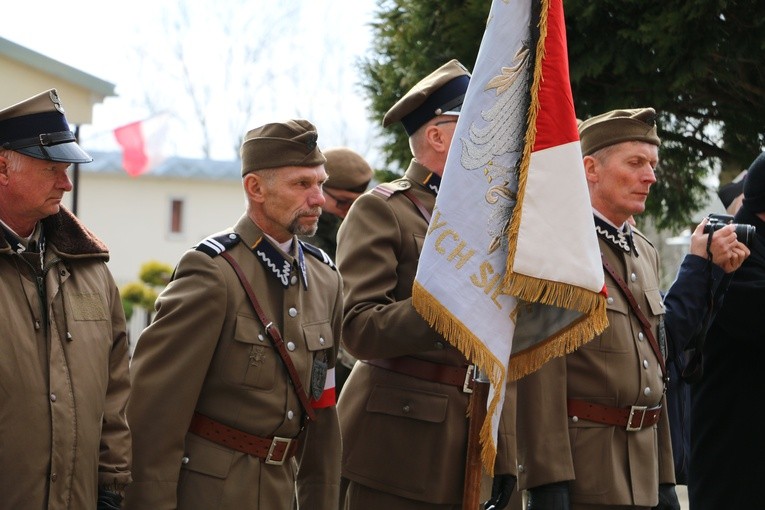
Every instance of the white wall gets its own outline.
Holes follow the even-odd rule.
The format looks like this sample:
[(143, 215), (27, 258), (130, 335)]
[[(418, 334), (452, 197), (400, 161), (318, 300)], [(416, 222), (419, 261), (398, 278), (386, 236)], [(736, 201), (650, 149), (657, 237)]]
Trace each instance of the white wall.
[[(78, 185), (78, 204), (77, 217), (109, 247), (111, 255), (109, 266), (119, 286), (137, 280), (141, 265), (152, 259), (174, 267), (182, 254), (206, 236), (233, 225), (245, 211), (244, 196), (240, 179), (220, 180), (156, 177), (149, 174), (133, 178), (125, 174), (103, 173), (90, 173), (81, 170)], [(184, 222), (182, 234), (170, 234), (170, 204), (173, 199), (182, 199), (184, 203)], [(68, 208), (72, 209), (72, 193), (64, 202)]]

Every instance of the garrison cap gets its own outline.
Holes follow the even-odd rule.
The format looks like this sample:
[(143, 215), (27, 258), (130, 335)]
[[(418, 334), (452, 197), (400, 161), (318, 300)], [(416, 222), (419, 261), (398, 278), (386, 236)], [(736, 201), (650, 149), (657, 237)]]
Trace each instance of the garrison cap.
[(325, 163), (326, 159), (317, 145), (318, 134), (314, 125), (305, 119), (293, 119), (282, 122), (270, 123), (248, 131), (241, 146), (242, 176), (254, 171), (258, 170), (292, 166), (315, 167)]
[(328, 179), (324, 187), (361, 193), (365, 191), (373, 175), (373, 171), (371, 167), (363, 157), (349, 148), (343, 147), (335, 147), (324, 150), (326, 161), (325, 168), (328, 175)]
[(388, 110), (383, 119), (383, 127), (387, 127), (396, 122), (401, 121), (409, 137), (426, 123), (437, 116), (447, 114), (459, 114), (467, 89), (470, 78), (470, 74), (466, 68), (454, 58), (437, 69), (416, 84)]
[(77, 144), (75, 136), (71, 130), (64, 114), (64, 110), (57, 93), (56, 89), (50, 89), (0, 111), (0, 147), (18, 152), (34, 158), (56, 162), (77, 163), (87, 163), (92, 161), (92, 157)]
[(661, 142), (657, 134), (656, 122), (656, 111), (652, 108), (614, 110), (582, 121), (579, 125), (579, 134), (581, 142), (582, 155), (586, 156), (608, 146), (628, 141), (640, 141), (659, 146)]

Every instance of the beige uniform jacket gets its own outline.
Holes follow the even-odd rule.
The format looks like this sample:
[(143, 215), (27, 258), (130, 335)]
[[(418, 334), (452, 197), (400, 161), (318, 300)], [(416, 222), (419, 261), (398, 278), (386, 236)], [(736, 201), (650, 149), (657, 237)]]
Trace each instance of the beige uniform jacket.
[[(656, 356), (621, 291), (610, 275), (606, 272), (608, 327), (605, 332), (569, 355), (549, 361), (540, 370), (518, 381), (518, 433), (519, 485), (524, 489), (570, 479), (570, 501), (583, 504), (655, 506), (658, 502), (658, 484), (675, 482), (667, 413), (663, 410), (658, 424), (631, 433), (622, 428), (567, 417), (566, 399), (571, 398), (617, 407), (665, 405), (663, 376)], [(627, 252), (598, 235), (601, 252), (625, 281), (652, 326), (657, 340), (659, 319), (664, 313), (658, 274), (659, 261), (657, 251), (641, 233), (634, 231), (634, 248)]]
[[(360, 484), (406, 498), (434, 503), (461, 503), (466, 452), (468, 394), (456, 387), (415, 378), (359, 362), (355, 366), (344, 388), (338, 405), (343, 441), (343, 476)], [(428, 223), (412, 202), (402, 192), (408, 188), (430, 212), (434, 209), (435, 195), (424, 184), (431, 172), (413, 160), (404, 177), (391, 184), (399, 191), (386, 198), (369, 191), (357, 200), (339, 229), (337, 263), (343, 278), (345, 293), (344, 344), (353, 355), (362, 360), (396, 357), (406, 355), (446, 365), (465, 366), (466, 358), (431, 328), (412, 306), (411, 291)], [(503, 422), (497, 469), (498, 473), (515, 473), (514, 454), (505, 444), (514, 445), (512, 418)], [(513, 406), (506, 406), (509, 414)]]
[[(122, 489), (130, 480), (130, 436), (125, 416), (129, 390), (127, 345), (124, 314), (118, 290), (107, 267), (108, 253), (104, 245), (82, 226), (71, 213), (64, 209), (43, 221), (45, 245), (42, 271), (39, 253), (18, 253), (16, 243), (9, 245), (0, 227), (0, 388), (0, 510), (78, 510), (95, 508), (99, 485)], [(38, 275), (45, 290), (45, 300), (38, 290)]]
[[(317, 420), (310, 423), (301, 437), (302, 448), (295, 462), (286, 462), (281, 466), (265, 464), (261, 459), (214, 443), (188, 432), (190, 421), (195, 411), (226, 425), (257, 436), (294, 438), (300, 434), (304, 411), (282, 361), (265, 332), (232, 267), (220, 256), (212, 256), (198, 250), (187, 251), (179, 262), (172, 281), (160, 295), (156, 303), (157, 315), (138, 341), (130, 370), (134, 388), (127, 414), (134, 434), (134, 483), (128, 488), (125, 509), (132, 510), (196, 509), (203, 510), (293, 510), (296, 482), (300, 508), (333, 510), (338, 506), (340, 458), (340, 438), (335, 405), (317, 410)], [(264, 247), (249, 248), (259, 243), (268, 243), (262, 232), (246, 215), (232, 228), (242, 240), (227, 249), (243, 269), (266, 315), (278, 328), (304, 386), (309, 389), (315, 359), (334, 367), (342, 317), (342, 292), (339, 274), (329, 260), (323, 261), (303, 250), (304, 274), (300, 266), (301, 256), (294, 257), (269, 244), (272, 256), (261, 256)]]

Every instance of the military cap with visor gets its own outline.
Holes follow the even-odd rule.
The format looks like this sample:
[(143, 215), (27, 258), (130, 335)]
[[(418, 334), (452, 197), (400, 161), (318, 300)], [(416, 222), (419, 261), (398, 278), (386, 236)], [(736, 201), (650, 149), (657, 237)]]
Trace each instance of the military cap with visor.
[(586, 156), (606, 147), (628, 141), (640, 141), (659, 146), (661, 142), (657, 134), (656, 120), (656, 111), (652, 108), (639, 108), (635, 109), (627, 109), (615, 110), (586, 119), (579, 124), (579, 134), (581, 142), (582, 155)]
[(253, 171), (291, 166), (314, 167), (325, 164), (326, 159), (317, 145), (318, 136), (315, 126), (307, 120), (301, 119), (292, 119), (287, 121), (266, 124), (248, 131), (243, 142), (240, 150), (242, 162), (242, 177)]
[(37, 159), (69, 163), (87, 163), (92, 161), (92, 157), (79, 146), (66, 118), (65, 113), (56, 89), (51, 89), (13, 105), (0, 111), (0, 148), (12, 150)]
[(416, 84), (388, 110), (383, 119), (383, 126), (387, 127), (396, 122), (401, 121), (409, 137), (430, 120), (441, 115), (458, 115), (460, 111), (470, 79), (470, 74), (464, 66), (455, 59), (453, 59), (440, 67), (421, 80)]

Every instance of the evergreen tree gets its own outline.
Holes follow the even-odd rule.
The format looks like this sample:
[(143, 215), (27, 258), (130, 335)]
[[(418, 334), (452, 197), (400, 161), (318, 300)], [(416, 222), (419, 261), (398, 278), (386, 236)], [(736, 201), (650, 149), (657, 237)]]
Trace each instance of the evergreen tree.
[[(616, 108), (653, 106), (659, 114), (659, 131), (663, 141), (660, 155), (662, 159), (648, 203), (648, 212), (662, 229), (686, 225), (707, 196), (703, 179), (721, 169), (720, 182), (727, 182), (750, 163), (765, 145), (765, 69), (761, 62), (765, 41), (765, 1), (751, 0), (565, 0), (570, 71), (576, 111), (582, 119)], [(371, 100), (373, 120), (380, 122), (387, 109), (418, 80), (451, 58), (457, 58), (470, 69), (474, 66), (491, 1), (379, 0), (374, 26), (373, 56), (362, 63), (364, 86)], [(385, 157), (390, 165), (400, 170), (411, 159), (403, 128), (393, 125), (386, 133)]]

